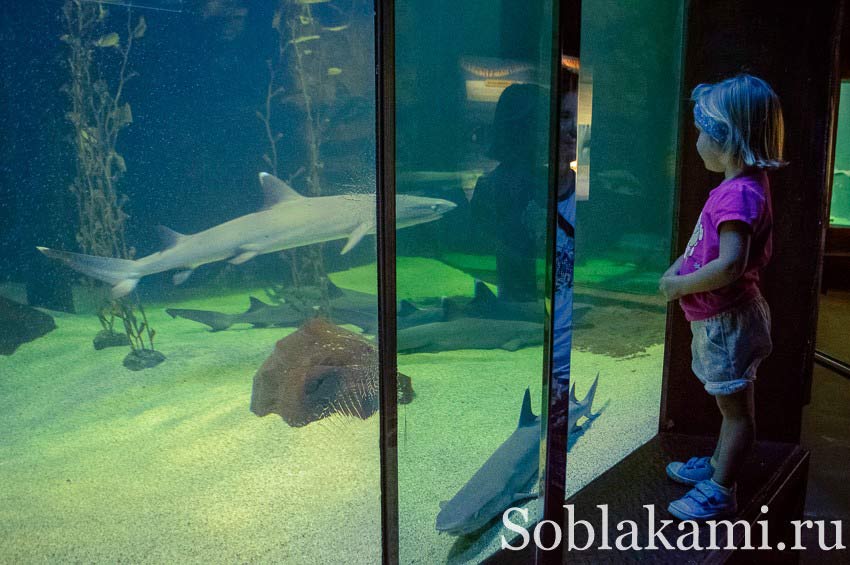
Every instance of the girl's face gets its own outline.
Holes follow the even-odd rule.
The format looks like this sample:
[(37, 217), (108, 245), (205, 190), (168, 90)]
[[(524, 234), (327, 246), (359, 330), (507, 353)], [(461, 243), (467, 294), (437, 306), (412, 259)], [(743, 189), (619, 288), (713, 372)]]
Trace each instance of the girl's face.
[(726, 168), (726, 156), (723, 152), (720, 145), (702, 130), (698, 128), (699, 130), (699, 135), (696, 146), (698, 152), (703, 161), (705, 166), (709, 171), (716, 172), (724, 172)]

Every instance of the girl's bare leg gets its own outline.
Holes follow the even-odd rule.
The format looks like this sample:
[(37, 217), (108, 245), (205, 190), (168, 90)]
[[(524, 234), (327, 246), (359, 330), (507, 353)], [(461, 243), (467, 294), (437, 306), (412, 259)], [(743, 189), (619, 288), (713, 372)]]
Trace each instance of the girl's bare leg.
[(747, 389), (730, 395), (716, 397), (717, 404), (723, 416), (723, 420), (717, 449), (714, 456), (716, 463), (713, 478), (716, 483), (726, 487), (733, 487), (739, 471), (742, 467), (749, 453), (755, 438), (754, 399), (754, 388), (751, 384)]

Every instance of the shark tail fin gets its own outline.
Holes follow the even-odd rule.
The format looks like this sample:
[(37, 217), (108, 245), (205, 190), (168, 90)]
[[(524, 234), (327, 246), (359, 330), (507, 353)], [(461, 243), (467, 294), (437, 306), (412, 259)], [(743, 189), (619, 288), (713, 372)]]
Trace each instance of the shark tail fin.
[(112, 285), (112, 298), (119, 298), (128, 294), (135, 288), (141, 276), (138, 272), (137, 262), (132, 260), (95, 256), (55, 250), (38, 246), (38, 250), (48, 257), (58, 260), (75, 270), (89, 276)]
[(588, 392), (582, 402), (588, 409), (589, 414), (594, 399), (599, 377), (599, 373), (597, 373), (596, 377)]

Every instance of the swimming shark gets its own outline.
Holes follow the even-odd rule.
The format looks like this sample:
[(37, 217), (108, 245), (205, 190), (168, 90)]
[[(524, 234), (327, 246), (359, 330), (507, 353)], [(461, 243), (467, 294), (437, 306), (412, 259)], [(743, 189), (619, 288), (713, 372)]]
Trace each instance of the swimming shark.
[[(540, 452), (540, 418), (531, 411), (530, 391), (526, 389), (523, 399), (517, 429), (496, 450), (451, 500), (440, 503), (440, 511), (436, 519), (436, 530), (458, 536), (471, 534), (480, 530), (516, 502), (537, 497), (534, 487), (538, 476)], [(593, 419), (597, 414), (592, 414), (591, 409), (598, 381), (598, 375), (582, 401), (576, 399), (574, 384), (569, 395), (568, 434), (580, 429), (577, 423), (581, 418)]]
[[(259, 255), (317, 243), (348, 238), (340, 254), (345, 254), (367, 235), (376, 232), (376, 198), (374, 193), (305, 197), (271, 174), (263, 172), (258, 175), (264, 194), (264, 206), (260, 211), (244, 215), (192, 235), (180, 234), (161, 225), (159, 229), (167, 247), (161, 251), (136, 260), (92, 256), (38, 247), (46, 256), (59, 260), (75, 270), (112, 285), (112, 297), (117, 298), (129, 294), (144, 276), (171, 270), (179, 270), (172, 278), (175, 285), (184, 282), (198, 266), (224, 260), (237, 266)], [(396, 228), (403, 228), (436, 220), (457, 206), (447, 200), (406, 195), (396, 195)]]

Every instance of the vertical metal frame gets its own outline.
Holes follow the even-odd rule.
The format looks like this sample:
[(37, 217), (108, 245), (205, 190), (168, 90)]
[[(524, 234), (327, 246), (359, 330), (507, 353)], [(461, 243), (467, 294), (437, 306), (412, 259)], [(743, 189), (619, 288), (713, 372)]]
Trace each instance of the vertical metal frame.
[(378, 306), (378, 350), (380, 385), (380, 432), (382, 563), (388, 565), (398, 564), (399, 558), (399, 520), (397, 426), (396, 262), (395, 117), (394, 0), (376, 0), (375, 5), (376, 124), (377, 157), (376, 184)]
[[(547, 423), (541, 430), (541, 461), (546, 462), (541, 467), (540, 483), (543, 500), (543, 520), (554, 522), (563, 532), (564, 526), (564, 515), (563, 506), (566, 496), (566, 471), (568, 433), (565, 420), (556, 425), (557, 417), (568, 412), (568, 400), (566, 396), (554, 397), (552, 371), (553, 355), (555, 266), (557, 246), (557, 225), (559, 180), (561, 99), (564, 93), (561, 88), (561, 55), (568, 40), (578, 56), (580, 33), (581, 0), (553, 1), (552, 14), (550, 111), (549, 182), (547, 248), (547, 266), (546, 295), (550, 297), (551, 308), (546, 325), (542, 395), (546, 400), (541, 420)], [(563, 558), (563, 542), (557, 548), (550, 551), (537, 551), (536, 562), (541, 563), (561, 563)], [(545, 545), (551, 545), (554, 540), (543, 539)], [(578, 37), (569, 37), (569, 33), (578, 34)], [(544, 532), (551, 534), (552, 530), (547, 528)]]

